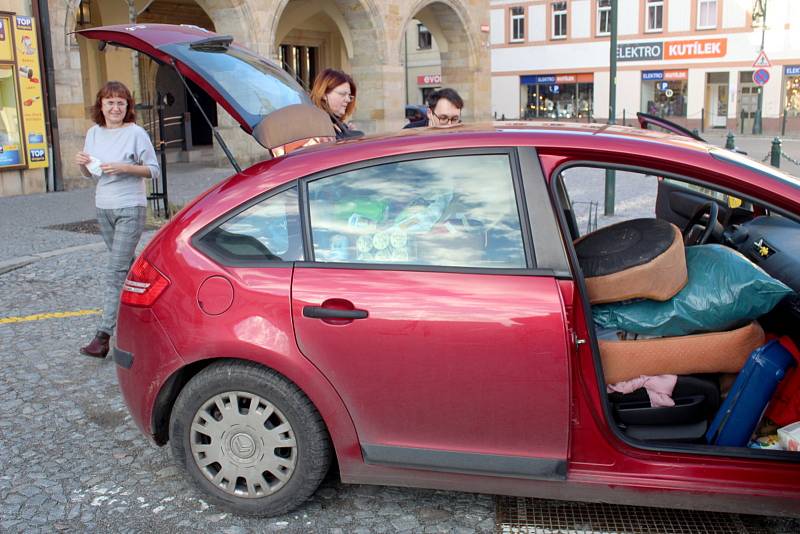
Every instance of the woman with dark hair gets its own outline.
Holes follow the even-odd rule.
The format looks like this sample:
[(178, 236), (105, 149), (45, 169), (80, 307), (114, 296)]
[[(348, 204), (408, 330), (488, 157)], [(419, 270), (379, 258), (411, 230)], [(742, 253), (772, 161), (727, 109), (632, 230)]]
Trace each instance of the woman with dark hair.
[(116, 325), (117, 308), (122, 285), (135, 255), (135, 250), (144, 228), (146, 216), (146, 178), (158, 179), (160, 170), (153, 146), (145, 130), (136, 124), (133, 97), (125, 85), (116, 81), (109, 81), (98, 91), (91, 115), (95, 124), (88, 130), (83, 150), (75, 155), (75, 161), (83, 176), (98, 178), (95, 197), (96, 211), (100, 231), (110, 254), (106, 269), (102, 317), (95, 336), (90, 343), (79, 350), (82, 354), (103, 359), (109, 351), (109, 339)]
[(347, 121), (355, 110), (356, 87), (355, 83), (350, 75), (338, 70), (328, 68), (316, 75), (310, 94), (312, 101), (320, 108), (328, 113), (334, 126), (337, 139), (342, 139), (362, 136), (363, 132), (353, 129)]

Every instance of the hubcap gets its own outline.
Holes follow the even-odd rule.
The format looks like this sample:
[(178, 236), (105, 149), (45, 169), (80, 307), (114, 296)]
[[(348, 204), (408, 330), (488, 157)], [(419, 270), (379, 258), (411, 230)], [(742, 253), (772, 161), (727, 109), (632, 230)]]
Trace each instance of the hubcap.
[(297, 449), (294, 431), (286, 417), (268, 401), (260, 396), (245, 392), (236, 391), (223, 393), (212, 397), (202, 405), (193, 418), (190, 435), (191, 452), (194, 459), (204, 476), (216, 486), (227, 493), (238, 497), (255, 498), (271, 494), (283, 487), (291, 477), (296, 467)]

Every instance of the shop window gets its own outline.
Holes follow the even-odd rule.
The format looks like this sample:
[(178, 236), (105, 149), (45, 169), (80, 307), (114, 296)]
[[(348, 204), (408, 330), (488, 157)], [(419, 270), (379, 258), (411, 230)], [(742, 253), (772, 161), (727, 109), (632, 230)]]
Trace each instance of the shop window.
[(706, 29), (715, 28), (717, 25), (717, 0), (698, 0), (698, 18), (697, 29)]
[(18, 104), (17, 89), (15, 79), (16, 69), (14, 65), (0, 65), (0, 148), (0, 168), (17, 166), (25, 163), (22, 158), (21, 147), (21, 131), (18, 110)]
[(788, 117), (800, 117), (800, 75), (786, 76), (786, 102), (785, 111)]
[(420, 50), (428, 50), (432, 48), (432, 37), (430, 32), (428, 28), (423, 24), (419, 23), (417, 27), (418, 31), (418, 43), (417, 48)]
[(556, 2), (552, 2), (552, 39), (562, 39), (567, 37), (567, 1), (558, 1)]
[(550, 83), (542, 84), (523, 85), (523, 119), (530, 119), (540, 118), (562, 120), (574, 120), (579, 121), (590, 120), (592, 113), (593, 91), (593, 83), (572, 83), (566, 84)]
[(663, 30), (663, 16), (664, 0), (647, 0), (646, 19), (646, 31), (651, 32), (658, 32)]
[(520, 42), (525, 40), (525, 24), (524, 7), (511, 7), (511, 42)]
[(611, 30), (611, 0), (598, 0), (597, 21), (597, 35), (609, 35)]
[(683, 79), (677, 80), (643, 80), (641, 91), (641, 109), (643, 112), (662, 117), (687, 117), (687, 80)]

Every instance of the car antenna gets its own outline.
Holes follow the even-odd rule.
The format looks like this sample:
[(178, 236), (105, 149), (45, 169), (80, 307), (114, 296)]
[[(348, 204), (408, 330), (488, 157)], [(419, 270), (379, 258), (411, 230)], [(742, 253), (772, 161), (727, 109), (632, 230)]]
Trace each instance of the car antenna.
[(170, 63), (173, 68), (182, 82), (187, 91), (192, 98), (196, 106), (211, 129), (212, 133), (237, 173), (241, 173), (241, 169), (233, 155), (227, 146), (217, 128), (213, 125), (201, 106), (200, 105), (194, 93), (191, 89), (175, 63), (174, 59), (170, 59)]

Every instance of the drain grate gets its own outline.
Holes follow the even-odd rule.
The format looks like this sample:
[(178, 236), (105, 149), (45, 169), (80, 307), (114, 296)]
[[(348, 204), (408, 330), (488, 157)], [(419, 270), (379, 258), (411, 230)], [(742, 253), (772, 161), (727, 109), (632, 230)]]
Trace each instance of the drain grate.
[(749, 517), (732, 514), (614, 505), (598, 503), (584, 503), (513, 497), (496, 497), (496, 532), (503, 534), (697, 534), (766, 534), (768, 531), (748, 521)]

